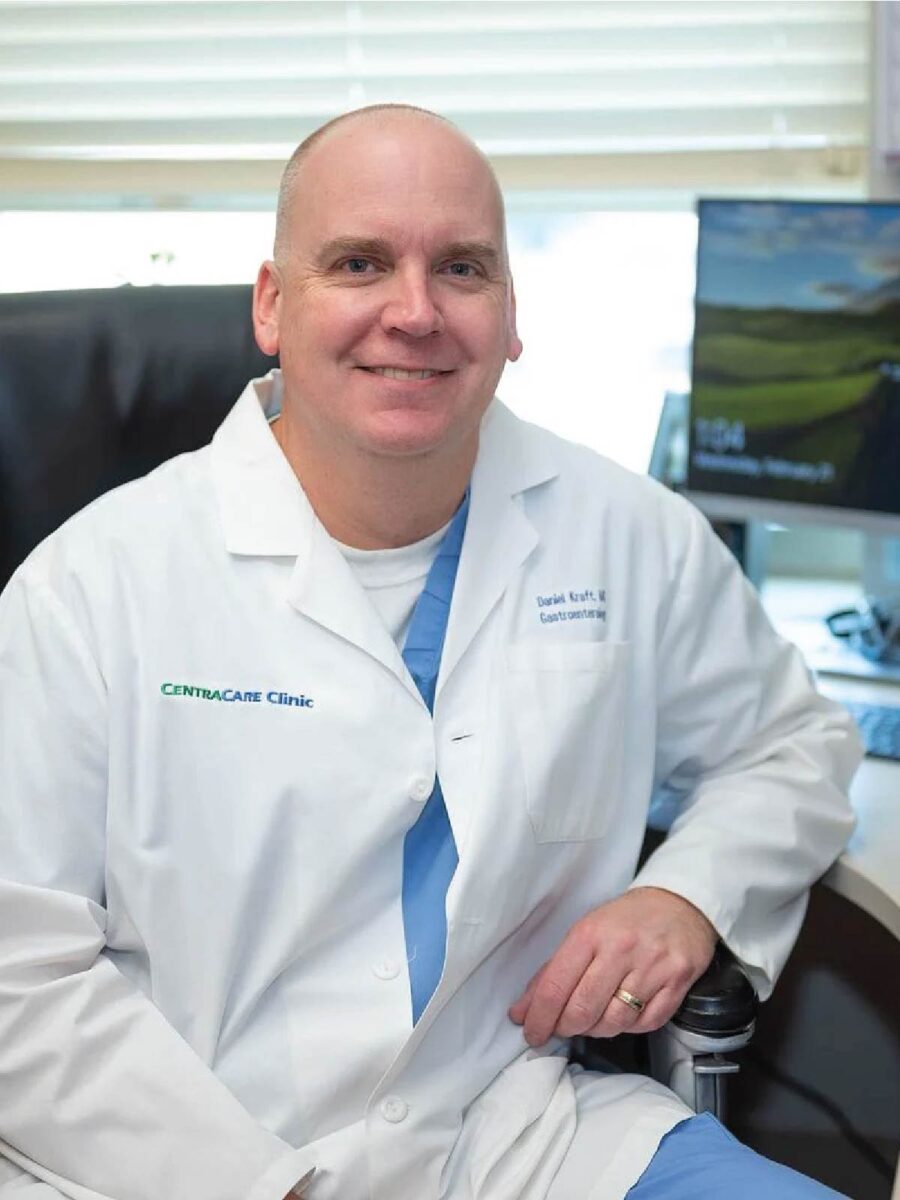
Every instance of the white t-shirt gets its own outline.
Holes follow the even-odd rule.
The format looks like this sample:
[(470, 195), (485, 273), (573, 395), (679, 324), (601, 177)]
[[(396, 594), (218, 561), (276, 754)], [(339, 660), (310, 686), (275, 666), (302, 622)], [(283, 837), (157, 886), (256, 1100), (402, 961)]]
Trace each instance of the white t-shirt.
[[(402, 652), (413, 611), (440, 543), (452, 522), (448, 521), (443, 527), (419, 541), (403, 547), (372, 550), (365, 550), (349, 546), (333, 539), (355, 574), (398, 647)], [(280, 415), (281, 403), (280, 393), (265, 412), (270, 428)]]
[(371, 550), (358, 549), (335, 541), (390, 633), (398, 647), (402, 651), (414, 608), (440, 544), (451, 523), (447, 522), (443, 527), (419, 541), (403, 547)]

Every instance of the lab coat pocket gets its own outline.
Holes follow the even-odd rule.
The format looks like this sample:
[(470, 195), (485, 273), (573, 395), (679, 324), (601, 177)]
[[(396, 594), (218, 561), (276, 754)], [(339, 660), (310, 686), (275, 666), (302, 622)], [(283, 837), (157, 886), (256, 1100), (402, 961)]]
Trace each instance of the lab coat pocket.
[(524, 642), (509, 645), (507, 659), (511, 688), (511, 699), (525, 782), (525, 801), (537, 842), (587, 841), (603, 836), (618, 802), (623, 775), (626, 686), (629, 647), (627, 643), (546, 643)]

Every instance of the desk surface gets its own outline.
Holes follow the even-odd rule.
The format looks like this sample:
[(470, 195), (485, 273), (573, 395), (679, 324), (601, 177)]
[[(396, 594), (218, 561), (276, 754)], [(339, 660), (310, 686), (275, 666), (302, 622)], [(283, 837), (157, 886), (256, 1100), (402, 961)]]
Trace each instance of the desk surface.
[[(851, 800), (857, 816), (857, 828), (846, 850), (823, 878), (822, 882), (883, 924), (900, 941), (900, 764), (866, 757), (860, 765), (851, 788)], [(896, 684), (867, 682), (820, 674), (817, 681), (820, 692), (836, 700), (858, 700), (875, 703), (900, 703), (900, 688)], [(892, 1200), (900, 1200), (900, 1160), (898, 1160), (891, 1195)]]
[[(866, 757), (860, 765), (849, 792), (857, 818), (857, 827), (844, 853), (823, 878), (822, 882), (880, 922), (894, 937), (900, 940), (900, 764)], [(839, 587), (827, 596), (820, 585), (788, 586), (763, 589), (763, 601), (781, 634), (807, 651), (809, 665), (821, 667), (816, 679), (820, 692), (837, 701), (900, 704), (900, 681), (846, 676), (841, 671), (841, 653), (823, 643), (821, 617), (827, 611), (855, 598), (841, 594)], [(898, 1160), (891, 1196), (893, 1200), (900, 1200), (900, 1164)], [(815, 612), (809, 600), (815, 601)]]
[[(878, 920), (900, 941), (900, 763), (868, 758), (861, 764), (851, 788), (851, 798), (859, 824), (845, 852), (823, 878), (824, 883)], [(828, 651), (829, 638), (821, 617), (833, 608), (852, 601), (854, 585), (816, 581), (774, 580), (762, 590), (763, 603), (781, 634), (798, 645), (813, 670), (818, 668), (817, 683), (820, 691), (834, 700), (900, 705), (900, 671), (894, 668), (895, 679), (871, 676), (872, 667), (840, 646)], [(844, 673), (845, 662), (853, 675)]]
[[(858, 820), (857, 828), (845, 852), (824, 877), (823, 882), (880, 921), (900, 941), (900, 763), (866, 758), (860, 766), (851, 788), (851, 798)], [(880, 684), (820, 675), (818, 679), (819, 690), (833, 699), (850, 701), (859, 700), (877, 703), (900, 704), (900, 687), (894, 684)]]

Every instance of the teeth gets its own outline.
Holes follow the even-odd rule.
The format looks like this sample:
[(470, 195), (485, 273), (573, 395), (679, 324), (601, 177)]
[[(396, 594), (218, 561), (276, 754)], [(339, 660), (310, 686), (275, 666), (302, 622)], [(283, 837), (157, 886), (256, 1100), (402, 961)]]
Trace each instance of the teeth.
[(371, 369), (377, 374), (381, 376), (397, 380), (426, 380), (440, 373), (434, 370), (426, 369), (413, 371), (392, 367), (378, 367)]

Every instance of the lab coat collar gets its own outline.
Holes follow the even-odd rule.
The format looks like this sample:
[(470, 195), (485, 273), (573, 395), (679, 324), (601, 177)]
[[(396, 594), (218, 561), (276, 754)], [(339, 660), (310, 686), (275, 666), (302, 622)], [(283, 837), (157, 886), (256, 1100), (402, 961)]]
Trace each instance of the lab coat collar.
[(277, 370), (250, 382), (212, 440), (213, 477), (223, 523), (227, 550), (236, 555), (293, 557), (295, 561), (287, 596), (289, 603), (305, 616), (357, 646), (383, 664), (421, 701), (398, 649), (347, 562), (318, 519), (295, 474), (270, 430), (267, 420), (281, 410), (281, 374)]
[[(364, 649), (415, 690), (396, 647), (339, 550), (319, 522), (297, 478), (268, 427), (267, 418), (280, 408), (281, 374), (275, 370), (262, 379), (251, 381), (217, 432), (212, 443), (212, 473), (229, 553), (251, 556), (287, 556), (296, 558), (289, 601), (308, 617)], [(541, 432), (522, 422), (495, 399), (485, 417), (471, 485), (470, 510), (437, 688), (438, 693), (518, 568), (536, 546), (539, 536), (523, 511), (520, 494), (559, 473), (551, 441)]]
[(214, 435), (211, 448), (213, 480), (224, 530), (226, 548), (230, 553), (251, 556), (296, 556), (309, 541), (316, 518), (303, 490), (268, 426), (268, 418), (280, 412), (281, 394), (280, 372), (272, 371), (265, 377), (251, 381)]
[(496, 399), (486, 414), (482, 427), (478, 455), (472, 477), (469, 520), (464, 540), (436, 692), (437, 697), (485, 619), (506, 590), (514, 574), (536, 547), (540, 537), (525, 513), (521, 497), (524, 492), (557, 476), (559, 469), (552, 442), (545, 433), (519, 420)]

